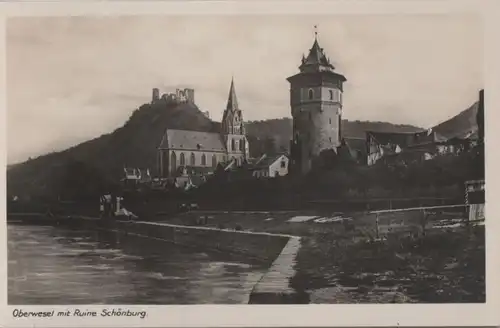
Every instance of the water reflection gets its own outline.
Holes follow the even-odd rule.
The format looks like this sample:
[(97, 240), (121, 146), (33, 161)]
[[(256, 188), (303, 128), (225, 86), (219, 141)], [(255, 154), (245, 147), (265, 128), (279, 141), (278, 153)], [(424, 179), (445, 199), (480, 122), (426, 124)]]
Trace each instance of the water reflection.
[(246, 303), (252, 287), (261, 277), (265, 269), (260, 265), (224, 254), (205, 252), (164, 242), (137, 237), (117, 238), (116, 234), (108, 232), (82, 231), (50, 227), (34, 226), (8, 225), (8, 248), (9, 304), (194, 304), (210, 303), (229, 304)]

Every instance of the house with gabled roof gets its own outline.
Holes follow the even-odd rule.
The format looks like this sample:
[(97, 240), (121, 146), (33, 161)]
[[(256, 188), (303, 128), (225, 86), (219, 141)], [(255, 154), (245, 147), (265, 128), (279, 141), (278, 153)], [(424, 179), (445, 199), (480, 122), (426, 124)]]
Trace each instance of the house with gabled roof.
[(264, 155), (252, 164), (249, 165), (249, 169), (252, 173), (252, 177), (257, 178), (272, 178), (277, 177), (284, 176), (288, 175), (289, 159), (286, 155), (282, 154), (278, 154), (276, 155), (269, 155), (271, 156)]

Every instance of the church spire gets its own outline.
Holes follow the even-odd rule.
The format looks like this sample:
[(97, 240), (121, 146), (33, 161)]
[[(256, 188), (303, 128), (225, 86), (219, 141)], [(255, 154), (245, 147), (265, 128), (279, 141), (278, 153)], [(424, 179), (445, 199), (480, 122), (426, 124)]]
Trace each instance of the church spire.
[(237, 100), (236, 93), (234, 85), (234, 77), (232, 77), (231, 84), (229, 92), (227, 104), (226, 109), (234, 112), (235, 111), (239, 110), (239, 108)]

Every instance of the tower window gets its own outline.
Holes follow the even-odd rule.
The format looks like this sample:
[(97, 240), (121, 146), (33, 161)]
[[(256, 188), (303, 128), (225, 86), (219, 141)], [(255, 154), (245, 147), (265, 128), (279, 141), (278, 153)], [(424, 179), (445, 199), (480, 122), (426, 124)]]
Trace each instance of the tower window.
[(195, 165), (195, 154), (193, 153), (191, 153), (190, 161), (190, 165), (193, 166)]
[(332, 122), (332, 119), (330, 117), (329, 119), (329, 123), (331, 126)]
[(212, 156), (212, 167), (216, 167), (217, 165), (217, 158), (215, 154)]
[(236, 150), (236, 146), (235, 141), (233, 138), (231, 141), (231, 150), (234, 151)]
[(312, 100), (314, 97), (314, 91), (311, 89), (309, 89), (308, 92), (308, 96), (309, 100)]
[(180, 165), (183, 166), (185, 165), (185, 157), (184, 153), (181, 153), (180, 156)]
[(206, 155), (204, 154), (202, 154), (201, 160), (201, 164), (202, 166), (206, 166)]
[(330, 100), (333, 100), (333, 97), (334, 95), (332, 90), (329, 90), (329, 94)]

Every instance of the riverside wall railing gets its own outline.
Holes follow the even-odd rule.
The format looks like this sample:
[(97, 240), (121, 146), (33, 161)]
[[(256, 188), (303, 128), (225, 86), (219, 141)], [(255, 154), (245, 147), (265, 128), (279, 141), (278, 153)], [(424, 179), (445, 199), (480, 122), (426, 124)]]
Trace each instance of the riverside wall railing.
[(463, 202), (463, 197), (415, 197), (413, 198), (379, 198), (357, 199), (320, 200), (322, 199), (307, 201), (307, 207), (311, 208), (339, 211), (366, 211), (387, 210), (411, 208), (421, 207), (442, 206), (451, 206)]
[(473, 205), (465, 204), (456, 204), (454, 205), (417, 207), (400, 209), (391, 209), (371, 211), (366, 214), (365, 219), (374, 223), (375, 236), (378, 238), (394, 233), (425, 234), (436, 229), (453, 229), (463, 227), (471, 227), (485, 224), (485, 217), (480, 215), (469, 215)]

